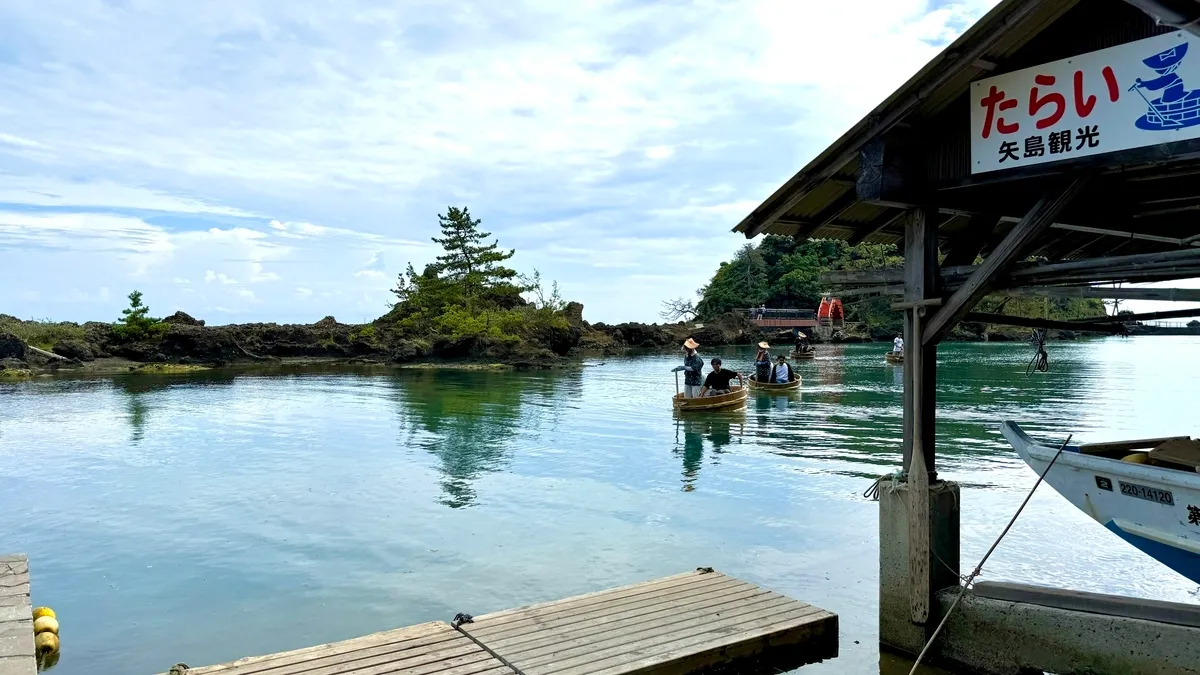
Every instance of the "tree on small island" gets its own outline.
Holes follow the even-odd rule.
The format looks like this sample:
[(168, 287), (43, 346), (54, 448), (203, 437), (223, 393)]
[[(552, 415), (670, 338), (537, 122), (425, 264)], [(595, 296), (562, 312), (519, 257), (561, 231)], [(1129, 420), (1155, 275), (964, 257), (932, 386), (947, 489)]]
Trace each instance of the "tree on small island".
[(148, 317), (149, 307), (143, 304), (142, 300), (143, 294), (139, 291), (134, 289), (128, 296), (130, 307), (122, 310), (122, 317), (113, 325), (113, 333), (120, 341), (129, 342), (161, 338), (169, 328), (168, 324), (162, 323), (160, 319)]
[(562, 311), (564, 306), (555, 283), (549, 292), (544, 289), (538, 271), (528, 277), (503, 264), (515, 255), (515, 250), (502, 250), (497, 241), (486, 242), (493, 235), (480, 229), (481, 220), (473, 218), (467, 208), (449, 207), (446, 214), (438, 216), (442, 236), (432, 238), (444, 251), (419, 274), (411, 263), (399, 276), (393, 292), (397, 298), (384, 320), (402, 333), (413, 338), (456, 341), (486, 338), (499, 343), (513, 344), (527, 340), (544, 340), (548, 333), (569, 330), (569, 325)]

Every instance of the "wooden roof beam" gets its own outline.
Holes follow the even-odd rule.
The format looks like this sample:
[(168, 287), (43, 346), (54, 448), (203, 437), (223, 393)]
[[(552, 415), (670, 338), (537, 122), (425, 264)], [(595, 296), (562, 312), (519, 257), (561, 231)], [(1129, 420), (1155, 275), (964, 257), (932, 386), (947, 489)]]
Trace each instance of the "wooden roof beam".
[(1045, 286), (1043, 287), (1027, 287), (1007, 289), (997, 292), (998, 294), (1023, 297), (1051, 297), (1101, 299), (1161, 301), (1174, 302), (1200, 302), (1200, 289), (1166, 288), (1120, 288), (1100, 286)]
[(1065, 187), (1043, 196), (1013, 228), (964, 285), (957, 290), (929, 321), (923, 332), (921, 341), (922, 345), (935, 345), (989, 292), (992, 287), (1008, 270), (1023, 250), (1049, 227), (1063, 210), (1086, 186), (1090, 179), (1090, 174), (1073, 178)]
[(847, 245), (855, 246), (863, 242), (867, 238), (876, 233), (900, 221), (905, 216), (905, 211), (900, 211), (895, 214), (878, 219), (873, 223), (857, 228), (847, 241)]

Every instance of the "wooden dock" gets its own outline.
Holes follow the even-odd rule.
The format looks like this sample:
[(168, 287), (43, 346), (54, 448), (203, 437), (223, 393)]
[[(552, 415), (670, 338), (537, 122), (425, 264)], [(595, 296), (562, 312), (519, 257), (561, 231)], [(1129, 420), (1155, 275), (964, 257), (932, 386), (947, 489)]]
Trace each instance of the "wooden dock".
[(704, 568), (685, 574), (561, 600), (474, 617), (459, 615), (453, 623), (432, 622), (330, 644), (185, 671), (190, 675), (492, 675), (613, 675), (624, 674), (683, 675), (737, 666), (739, 673), (774, 673), (838, 656), (838, 620), (837, 615)]
[(21, 555), (0, 555), (0, 675), (34, 675), (37, 671), (34, 643), (34, 636), (30, 592), (30, 582), (27, 558)]

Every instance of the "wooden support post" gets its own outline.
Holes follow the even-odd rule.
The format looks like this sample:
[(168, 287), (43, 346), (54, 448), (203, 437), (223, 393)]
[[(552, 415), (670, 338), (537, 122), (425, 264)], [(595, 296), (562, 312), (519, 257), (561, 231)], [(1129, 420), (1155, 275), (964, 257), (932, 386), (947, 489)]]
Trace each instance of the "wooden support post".
[(1070, 181), (1065, 187), (1041, 198), (1012, 229), (972, 275), (949, 299), (928, 323), (927, 328), (922, 334), (922, 344), (936, 344), (988, 293), (1032, 242), (1052, 224), (1054, 220), (1084, 187), (1088, 181), (1088, 176), (1079, 176)]
[(905, 415), (904, 432), (905, 466), (908, 472), (909, 500), (908, 519), (909, 537), (910, 612), (913, 623), (924, 624), (929, 620), (932, 597), (930, 561), (932, 548), (930, 521), (930, 484), (935, 480), (936, 342), (926, 345), (923, 339), (928, 305), (927, 301), (938, 297), (937, 210), (921, 208), (911, 210), (905, 224), (905, 302), (912, 306), (906, 311), (905, 370)]

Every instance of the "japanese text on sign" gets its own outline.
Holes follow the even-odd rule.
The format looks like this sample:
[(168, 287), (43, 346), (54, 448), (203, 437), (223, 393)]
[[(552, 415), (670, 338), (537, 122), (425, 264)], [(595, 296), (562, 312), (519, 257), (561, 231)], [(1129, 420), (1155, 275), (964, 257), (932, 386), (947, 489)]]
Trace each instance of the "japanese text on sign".
[[(1189, 59), (1189, 38), (1183, 33), (1171, 33), (978, 81), (971, 86), (971, 153), (972, 173), (986, 172), (1196, 138), (1200, 138), (1200, 45)], [(1199, 88), (1189, 91), (1189, 81)]]

